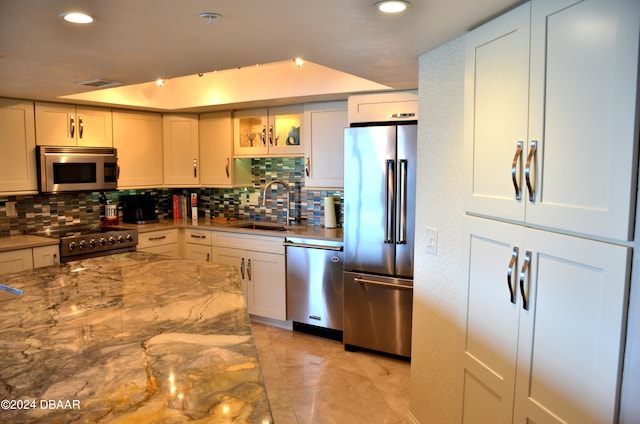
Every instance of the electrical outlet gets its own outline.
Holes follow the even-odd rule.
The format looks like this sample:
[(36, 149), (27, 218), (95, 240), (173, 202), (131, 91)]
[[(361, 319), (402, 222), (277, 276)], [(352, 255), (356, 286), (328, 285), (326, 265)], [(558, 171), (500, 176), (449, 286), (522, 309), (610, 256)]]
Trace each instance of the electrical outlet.
[(256, 192), (252, 192), (254, 193), (250, 193), (249, 197), (249, 201), (251, 205), (256, 205), (259, 203), (259, 199), (260, 193)]
[(6, 216), (9, 217), (17, 216), (16, 203), (15, 201), (9, 201), (5, 203), (6, 212)]
[(437, 255), (437, 230), (433, 228), (427, 227), (426, 230), (426, 245), (427, 245), (426, 249), (427, 253), (429, 253), (433, 255)]
[(249, 202), (249, 198), (248, 193), (243, 193), (245, 192), (241, 193), (239, 197), (241, 207), (242, 206), (246, 206)]

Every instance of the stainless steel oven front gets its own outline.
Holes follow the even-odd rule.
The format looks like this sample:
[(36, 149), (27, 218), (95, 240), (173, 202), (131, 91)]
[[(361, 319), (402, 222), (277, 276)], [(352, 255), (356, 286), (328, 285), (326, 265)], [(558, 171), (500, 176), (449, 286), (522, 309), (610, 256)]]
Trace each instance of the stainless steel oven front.
[(113, 190), (117, 189), (118, 170), (117, 157), (117, 150), (113, 148), (87, 147), (80, 147), (70, 146), (66, 147), (50, 146), (37, 146), (38, 185), (40, 193), (52, 193), (76, 191), (90, 191)]

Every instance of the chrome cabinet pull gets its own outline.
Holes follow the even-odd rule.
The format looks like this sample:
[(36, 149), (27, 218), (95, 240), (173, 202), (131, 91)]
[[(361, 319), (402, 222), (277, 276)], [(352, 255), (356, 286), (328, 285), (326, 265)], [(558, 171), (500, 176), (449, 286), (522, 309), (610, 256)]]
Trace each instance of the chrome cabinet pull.
[(210, 253), (207, 253), (206, 258), (206, 262), (210, 262), (211, 260), (210, 255), (211, 257)]
[(408, 191), (407, 187), (408, 177), (408, 159), (401, 159), (399, 162), (399, 184), (398, 197), (399, 208), (398, 215), (399, 213), (396, 244), (406, 244), (407, 240), (407, 195)]
[(250, 281), (252, 277), (251, 274), (251, 259), (248, 259), (247, 262), (247, 276), (249, 281)]
[(166, 239), (168, 237), (165, 235), (161, 235), (163, 236), (149, 237), (148, 241), (157, 241)]
[(415, 113), (393, 113), (389, 115), (389, 118), (403, 119), (415, 117)]
[(194, 178), (197, 178), (197, 159), (194, 158), (193, 163), (193, 174)]
[[(535, 200), (535, 185), (536, 184), (532, 185), (531, 168), (531, 162), (533, 161), (535, 167), (537, 159), (537, 152), (538, 142), (534, 140), (535, 141), (531, 141), (530, 148), (525, 168), (525, 178), (529, 195), (529, 200), (533, 203)], [(535, 174), (535, 168), (534, 171)]]
[(190, 234), (191, 239), (192, 238), (199, 239), (205, 239), (206, 237), (206, 235), (202, 234)]
[(525, 280), (527, 276), (531, 260), (531, 252), (526, 250), (524, 261), (524, 263), (520, 272), (519, 282), (520, 284), (520, 290), (523, 302), (523, 310), (529, 310), (528, 287), (525, 294)]
[(230, 158), (228, 158), (227, 157), (226, 162), (225, 170), (227, 178), (230, 178)]
[(385, 207), (386, 211), (385, 220), (385, 238), (384, 243), (393, 243), (393, 237), (395, 214), (394, 210), (395, 200), (395, 191), (394, 182), (395, 178), (394, 171), (394, 160), (388, 159), (386, 162), (386, 182), (385, 186), (386, 194)]
[(79, 138), (82, 139), (83, 137), (83, 128), (84, 130), (83, 120), (81, 116), (78, 117), (79, 125)]
[(73, 138), (75, 137), (75, 120), (73, 115), (70, 115), (70, 137)]
[(269, 145), (272, 146), (274, 145), (273, 131), (273, 127), (274, 126), (270, 125), (269, 130)]
[(266, 126), (263, 126), (263, 127), (261, 135), (261, 139), (263, 147), (266, 147)]
[[(512, 177), (512, 181), (514, 186), (515, 192), (515, 200), (521, 200), (522, 192), (518, 182), (518, 176), (520, 176), (522, 172), (522, 166), (521, 155), (523, 144), (522, 140), (516, 143), (516, 152), (513, 158), (511, 171)], [(520, 167), (516, 166), (519, 162)]]
[(243, 257), (241, 260), (240, 268), (241, 276), (244, 281), (245, 278), (245, 273), (244, 268), (245, 264), (245, 260)]
[(512, 283), (512, 278), (516, 265), (517, 267), (517, 262), (519, 251), (519, 247), (513, 247), (512, 254), (507, 270), (507, 282), (510, 294), (510, 299), (511, 303), (516, 304), (516, 293), (517, 287), (514, 287)]
[(308, 179), (310, 176), (310, 161), (309, 156), (305, 156), (305, 175)]

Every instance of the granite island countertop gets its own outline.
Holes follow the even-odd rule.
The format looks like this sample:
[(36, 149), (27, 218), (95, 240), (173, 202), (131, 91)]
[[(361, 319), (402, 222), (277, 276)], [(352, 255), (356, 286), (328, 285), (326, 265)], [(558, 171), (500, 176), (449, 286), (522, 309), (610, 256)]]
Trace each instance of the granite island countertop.
[(227, 422), (272, 423), (272, 418), (248, 315), (237, 274), (232, 267), (136, 252), (131, 252), (79, 261), (2, 276), (2, 283), (23, 290), (22, 296), (5, 304), (0, 310), (0, 350), (2, 357), (0, 364), (0, 422), (39, 423), (92, 422), (111, 423), (212, 423)]

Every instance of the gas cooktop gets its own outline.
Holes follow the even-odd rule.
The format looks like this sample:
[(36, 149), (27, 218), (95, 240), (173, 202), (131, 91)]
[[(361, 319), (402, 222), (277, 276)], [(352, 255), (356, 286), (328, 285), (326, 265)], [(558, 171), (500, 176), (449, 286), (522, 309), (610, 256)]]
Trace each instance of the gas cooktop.
[(60, 240), (60, 256), (61, 262), (65, 262), (92, 257), (101, 256), (135, 250), (138, 242), (138, 237), (137, 230), (110, 226), (104, 226), (92, 224), (84, 224), (80, 225), (76, 225), (53, 227), (33, 234), (58, 239)]

